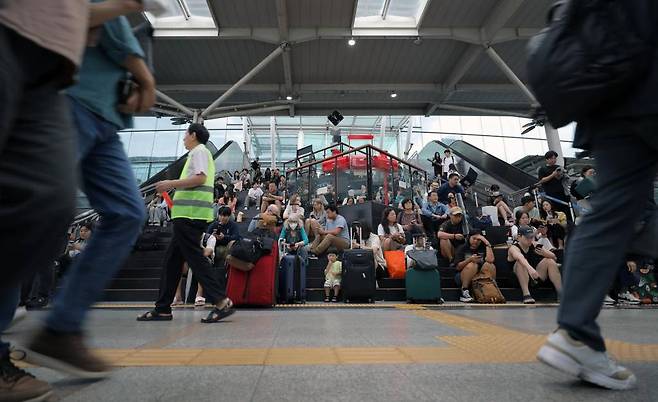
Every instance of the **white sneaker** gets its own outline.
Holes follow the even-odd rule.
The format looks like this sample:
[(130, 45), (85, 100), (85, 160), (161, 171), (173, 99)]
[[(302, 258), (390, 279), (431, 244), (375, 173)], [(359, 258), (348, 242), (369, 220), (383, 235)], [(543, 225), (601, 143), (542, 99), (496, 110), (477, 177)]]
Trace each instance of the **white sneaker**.
[(616, 301), (613, 299), (608, 295), (606, 295), (604, 300), (603, 303), (606, 306), (611, 306), (615, 305)]
[(629, 291), (624, 291), (626, 292), (620, 293), (618, 295), (618, 302), (620, 303), (632, 305), (638, 305), (640, 304), (640, 300), (633, 294)]
[(206, 299), (203, 297), (197, 297), (196, 296), (194, 305), (197, 307), (201, 307), (205, 305), (206, 303)]
[(563, 372), (573, 375), (584, 381), (598, 385), (605, 388), (617, 390), (626, 390), (635, 386), (637, 380), (634, 374), (626, 368), (619, 365), (613, 360), (608, 357), (607, 353), (595, 351), (583, 343), (575, 340), (562, 328), (549, 335), (546, 343), (540, 349), (537, 355), (538, 360), (545, 364)]
[(474, 299), (472, 298), (468, 289), (462, 289), (461, 291), (460, 302), (466, 303), (470, 303), (473, 302)]
[(24, 307), (17, 307), (15, 310), (13, 318), (9, 326), (9, 328), (10, 328), (16, 325), (25, 319), (27, 315), (27, 311), (26, 307), (22, 306)]

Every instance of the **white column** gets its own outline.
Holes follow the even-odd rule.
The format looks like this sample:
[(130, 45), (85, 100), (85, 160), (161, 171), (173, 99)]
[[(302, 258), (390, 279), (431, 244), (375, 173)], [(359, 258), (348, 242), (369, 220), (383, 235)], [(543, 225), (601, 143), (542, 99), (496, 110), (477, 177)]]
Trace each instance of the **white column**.
[(243, 142), (245, 155), (247, 155), (247, 157), (251, 159), (251, 137), (249, 134), (249, 128), (247, 118), (242, 117)]
[(299, 132), (298, 130), (297, 141), (297, 145), (298, 149), (300, 149), (304, 147), (304, 133), (302, 129), (300, 128)]
[(384, 148), (384, 138), (386, 131), (386, 122), (385, 124), (386, 117), (384, 116), (381, 117), (380, 128), (380, 135), (379, 148), (382, 149)]
[(271, 151), (271, 168), (274, 169), (276, 168), (276, 117), (271, 115), (270, 120), (270, 129)]
[(397, 151), (396, 156), (401, 157), (402, 157), (401, 142), (401, 135), (402, 129), (398, 129), (397, 133), (396, 134), (396, 149)]
[(415, 116), (411, 116), (408, 124), (406, 138), (404, 142), (404, 160), (408, 159), (409, 155), (408, 153), (411, 142), (411, 138), (413, 133), (413, 128), (416, 118)]
[(549, 149), (554, 151), (558, 153), (558, 159), (557, 163), (562, 166), (565, 167), (565, 162), (560, 140), (559, 133), (557, 129), (553, 127), (547, 122), (544, 127)]

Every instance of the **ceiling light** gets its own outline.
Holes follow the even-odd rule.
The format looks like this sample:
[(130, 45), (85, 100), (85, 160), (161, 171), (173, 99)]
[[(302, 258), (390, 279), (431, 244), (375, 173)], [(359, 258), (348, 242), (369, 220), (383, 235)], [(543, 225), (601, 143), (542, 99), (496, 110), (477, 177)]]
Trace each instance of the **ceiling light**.
[(356, 40), (354, 38), (350, 38), (348, 41), (348, 45), (350, 46), (354, 46), (356, 44)]
[(287, 97), (286, 95), (286, 100), (290, 101), (294, 98), (292, 96), (288, 95)]
[(396, 98), (397, 97), (397, 93), (394, 91), (393, 90), (390, 94), (391, 99), (392, 98)]

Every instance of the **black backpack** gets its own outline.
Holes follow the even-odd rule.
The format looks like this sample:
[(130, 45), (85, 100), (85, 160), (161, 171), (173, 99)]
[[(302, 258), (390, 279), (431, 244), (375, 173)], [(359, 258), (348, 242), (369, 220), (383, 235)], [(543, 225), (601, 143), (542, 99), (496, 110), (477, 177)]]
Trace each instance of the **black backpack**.
[(609, 106), (615, 101), (623, 100), (624, 95), (633, 93), (632, 87), (640, 83), (651, 67), (653, 52), (652, 44), (641, 38), (633, 25), (623, 4), (626, 0), (563, 0), (555, 3), (549, 12), (548, 26), (529, 41), (528, 48), (528, 58), (527, 65), (529, 84), (546, 113), (548, 119), (554, 127), (561, 127), (573, 121), (580, 121)]

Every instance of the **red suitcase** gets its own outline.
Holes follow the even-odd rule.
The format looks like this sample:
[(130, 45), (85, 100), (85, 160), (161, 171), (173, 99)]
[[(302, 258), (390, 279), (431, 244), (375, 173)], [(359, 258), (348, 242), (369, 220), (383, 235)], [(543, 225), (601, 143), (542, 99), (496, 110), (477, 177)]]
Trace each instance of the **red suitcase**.
[(247, 272), (235, 268), (229, 265), (229, 272), (227, 286), (227, 296), (233, 301), (236, 306), (246, 305), (253, 306), (274, 306), (276, 302), (277, 275), (278, 257), (278, 248), (275, 246), (270, 254), (262, 256), (255, 264), (254, 268)]

